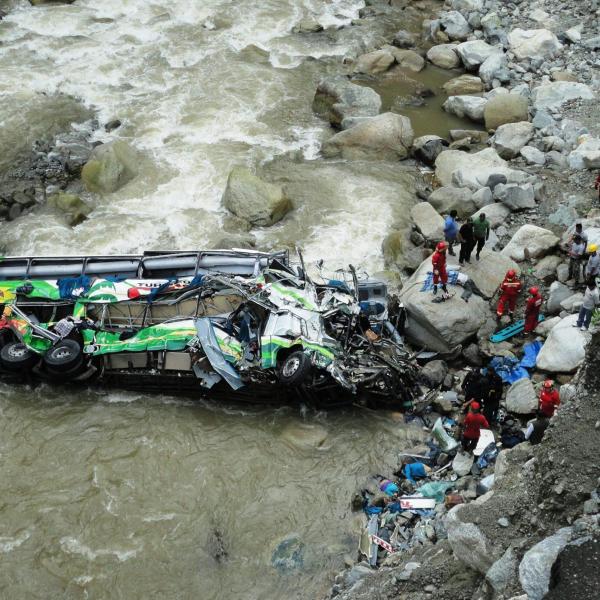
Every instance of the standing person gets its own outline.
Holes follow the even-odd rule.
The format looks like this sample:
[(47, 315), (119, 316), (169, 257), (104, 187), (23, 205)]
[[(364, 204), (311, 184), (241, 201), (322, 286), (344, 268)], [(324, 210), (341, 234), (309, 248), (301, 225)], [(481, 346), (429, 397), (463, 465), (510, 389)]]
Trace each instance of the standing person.
[(587, 262), (584, 270), (584, 274), (586, 279), (595, 278), (594, 279), (600, 275), (600, 256), (597, 251), (598, 251), (598, 246), (595, 244), (590, 244), (587, 251), (590, 255)]
[(446, 244), (444, 241), (440, 241), (437, 245), (435, 251), (432, 256), (433, 278), (433, 294), (437, 295), (437, 286), (439, 282), (441, 282), (443, 291), (445, 296), (444, 297), (448, 296), (447, 284), (448, 278), (446, 267)]
[(514, 319), (514, 311), (516, 306), (517, 298), (522, 288), (522, 283), (518, 278), (515, 270), (511, 269), (508, 270), (500, 287), (501, 293), (497, 308), (497, 321), (499, 321), (504, 314), (506, 307), (508, 310), (508, 314), (511, 321)]
[(580, 234), (575, 234), (568, 247), (569, 265), (568, 278), (569, 280), (574, 279), (576, 284), (580, 283), (582, 262), (586, 248), (586, 244)]
[(499, 409), (499, 405), (502, 398), (503, 388), (503, 383), (501, 378), (492, 367), (488, 367), (487, 372), (487, 396), (484, 400), (484, 404), (483, 413), (489, 424), (494, 423), (497, 419), (497, 414)]
[(478, 218), (474, 222), (473, 229), (477, 248), (476, 251), (476, 259), (479, 260), (481, 251), (484, 247), (485, 243), (489, 238), (490, 230), (490, 224), (486, 217), (485, 213), (481, 213)]
[(588, 240), (588, 236), (587, 232), (583, 230), (583, 226), (581, 222), (577, 222), (575, 226), (574, 232), (570, 235), (568, 239), (567, 244), (568, 245), (573, 241), (574, 237), (578, 235), (587, 245)]
[(584, 295), (577, 322), (572, 325), (584, 331), (588, 330), (595, 307), (600, 303), (600, 295), (594, 279), (590, 279), (587, 284)]
[(556, 409), (560, 404), (559, 392), (555, 389), (553, 380), (548, 379), (544, 381), (540, 397), (539, 409), (541, 413), (548, 418), (551, 418), (554, 414)]
[(469, 411), (465, 417), (463, 425), (463, 430), (461, 442), (464, 451), (474, 450), (477, 446), (482, 428), (489, 429), (489, 424), (486, 418), (480, 412), (480, 404), (475, 401), (471, 401)]
[(598, 192), (598, 201), (600, 204), (600, 171), (595, 181), (594, 187)]
[(528, 425), (525, 435), (525, 439), (529, 441), (533, 445), (537, 445), (542, 441), (545, 431), (549, 425), (549, 419), (538, 410), (535, 420), (531, 421)]
[[(471, 400), (475, 400), (481, 403), (487, 398), (489, 390), (488, 387), (488, 378), (482, 373), (480, 369), (476, 369), (469, 372), (463, 381), (462, 388), (466, 399)], [(466, 409), (467, 402), (462, 409)]]
[(525, 334), (532, 333), (536, 328), (538, 324), (538, 319), (543, 301), (543, 299), (539, 291), (539, 288), (534, 286), (528, 289), (530, 296), (527, 301), (525, 311), (525, 317), (524, 332)]
[(460, 227), (459, 232), (460, 247), (459, 256), (459, 262), (461, 265), (465, 262), (470, 263), (471, 254), (475, 246), (476, 242), (474, 234), (474, 226), (472, 217), (469, 217), (464, 224)]
[(450, 255), (455, 256), (455, 251), (454, 253), (453, 247), (456, 242), (459, 229), (458, 224), (456, 220), (457, 214), (458, 214), (456, 210), (451, 210), (449, 215), (445, 216), (444, 228), (444, 232), (445, 240), (448, 245), (448, 252)]

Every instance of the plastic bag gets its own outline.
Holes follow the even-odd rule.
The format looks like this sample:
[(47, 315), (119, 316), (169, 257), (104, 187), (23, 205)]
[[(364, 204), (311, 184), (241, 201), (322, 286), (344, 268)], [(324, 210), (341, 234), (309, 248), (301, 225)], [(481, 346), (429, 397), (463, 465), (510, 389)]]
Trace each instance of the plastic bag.
[(449, 489), (454, 487), (454, 482), (440, 481), (438, 482), (430, 482), (425, 484), (418, 488), (418, 493), (427, 498), (431, 498), (438, 502), (444, 502), (445, 492)]
[(440, 416), (435, 423), (432, 429), (432, 435), (440, 447), (443, 452), (449, 452), (453, 450), (458, 446), (458, 442), (447, 433), (443, 425), (442, 419)]

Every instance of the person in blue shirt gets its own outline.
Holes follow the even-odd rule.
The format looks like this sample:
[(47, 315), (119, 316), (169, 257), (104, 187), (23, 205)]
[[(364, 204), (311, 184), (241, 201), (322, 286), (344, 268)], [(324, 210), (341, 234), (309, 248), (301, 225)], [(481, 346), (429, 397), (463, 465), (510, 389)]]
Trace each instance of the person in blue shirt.
[(456, 218), (458, 214), (456, 210), (451, 210), (449, 215), (445, 216), (444, 227), (444, 234), (445, 240), (448, 245), (448, 253), (453, 256), (456, 256), (452, 246), (456, 243), (458, 234), (459, 228)]

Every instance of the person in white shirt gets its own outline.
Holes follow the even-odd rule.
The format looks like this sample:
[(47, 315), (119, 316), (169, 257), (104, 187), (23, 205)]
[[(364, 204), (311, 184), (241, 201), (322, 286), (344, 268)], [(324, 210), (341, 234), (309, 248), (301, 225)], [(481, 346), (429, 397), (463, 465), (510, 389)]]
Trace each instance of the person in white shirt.
[(600, 296), (594, 279), (588, 281), (585, 291), (582, 306), (579, 313), (577, 323), (573, 324), (574, 327), (578, 327), (583, 331), (588, 330), (595, 307), (600, 303)]
[(575, 283), (579, 283), (581, 278), (582, 265), (581, 264), (586, 248), (586, 244), (580, 236), (576, 234), (569, 246), (568, 252), (569, 258), (569, 269), (568, 276), (569, 280), (574, 279)]

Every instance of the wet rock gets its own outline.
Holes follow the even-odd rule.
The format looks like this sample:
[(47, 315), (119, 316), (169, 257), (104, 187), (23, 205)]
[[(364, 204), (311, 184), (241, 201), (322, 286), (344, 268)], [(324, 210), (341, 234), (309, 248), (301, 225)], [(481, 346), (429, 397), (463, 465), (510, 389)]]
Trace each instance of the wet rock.
[(214, 243), (213, 247), (216, 249), (231, 249), (235, 248), (250, 249), (256, 247), (256, 239), (254, 235), (249, 233), (238, 233), (236, 234), (227, 234), (222, 236)]
[(448, 372), (448, 367), (444, 360), (435, 360), (425, 364), (421, 370), (420, 375), (424, 382), (432, 388), (436, 387), (442, 384)]
[(562, 49), (562, 45), (554, 33), (546, 29), (526, 30), (517, 28), (509, 33), (507, 37), (510, 49), (518, 60), (529, 59), (544, 59), (553, 57)]
[(445, 187), (440, 187), (433, 191), (429, 198), (429, 203), (435, 208), (437, 212), (444, 215), (449, 213), (452, 210), (456, 210), (460, 218), (465, 218), (473, 214), (476, 209), (475, 204), (472, 199), (472, 192), (467, 188)]
[(534, 258), (540, 257), (546, 254), (558, 244), (559, 238), (549, 230), (533, 225), (526, 224), (520, 227), (519, 229), (513, 236), (507, 245), (501, 252), (503, 255), (508, 256), (519, 262), (524, 260), (526, 252), (529, 257)]
[(360, 56), (357, 59), (354, 68), (354, 73), (359, 73), (376, 75), (387, 71), (395, 62), (394, 56), (389, 52), (385, 50), (377, 50)]
[(445, 111), (455, 115), (462, 119), (466, 117), (476, 122), (484, 122), (484, 110), (487, 103), (487, 99), (478, 96), (462, 95), (450, 96), (444, 103), (442, 107)]
[(426, 56), (429, 61), (436, 66), (446, 69), (452, 69), (456, 68), (462, 63), (456, 51), (457, 44), (440, 44), (429, 49)]
[(419, 38), (415, 33), (404, 30), (399, 30), (395, 35), (392, 42), (393, 45), (400, 48), (410, 48), (415, 47), (417, 43)]
[(517, 381), (510, 386), (507, 392), (506, 399), (506, 408), (509, 412), (517, 414), (526, 415), (534, 413), (538, 406), (538, 399), (532, 383), (529, 378), (524, 378)]
[(594, 94), (591, 88), (587, 84), (572, 82), (558, 81), (556, 82), (546, 83), (539, 86), (534, 89), (531, 96), (533, 105), (536, 110), (556, 109), (560, 108), (562, 104), (570, 100), (579, 99), (585, 99), (590, 100), (594, 98)]
[(534, 187), (529, 183), (520, 185), (518, 184), (498, 184), (494, 189), (494, 198), (501, 202), (509, 208), (514, 211), (533, 208), (536, 206)]
[(323, 27), (316, 19), (310, 18), (305, 18), (298, 22), (296, 26), (292, 29), (293, 33), (308, 34), (313, 33), (317, 33), (323, 31)]
[(438, 214), (429, 202), (422, 202), (413, 206), (410, 210), (411, 217), (416, 227), (426, 239), (435, 241), (443, 238), (444, 219)]
[(434, 297), (431, 291), (421, 292), (422, 284), (431, 268), (431, 259), (429, 256), (406, 282), (400, 297), (412, 318), (408, 320), (406, 331), (408, 338), (417, 345), (439, 352), (448, 353), (474, 334), (483, 324), (486, 320), (488, 312), (488, 307), (486, 302), (476, 295), (472, 296), (467, 305), (458, 294), (445, 302), (437, 303), (433, 302)]
[(66, 215), (69, 226), (76, 226), (85, 220), (92, 211), (92, 208), (82, 201), (79, 196), (62, 192), (49, 196), (47, 200), (48, 206), (55, 208)]
[(582, 332), (577, 328), (573, 327), (577, 320), (577, 315), (569, 315), (552, 328), (537, 358), (536, 364), (538, 369), (555, 373), (570, 373), (575, 371), (583, 362), (585, 358), (585, 348), (589, 334)]
[(305, 549), (304, 544), (297, 535), (293, 535), (280, 541), (272, 553), (271, 560), (271, 564), (279, 571), (283, 573), (297, 570), (302, 568), (304, 563), (304, 553)]
[(490, 567), (485, 576), (487, 581), (496, 594), (501, 594), (505, 591), (509, 584), (513, 582), (515, 578), (517, 566), (517, 560), (512, 548), (509, 547), (502, 556)]
[(414, 135), (410, 119), (404, 116), (393, 113), (385, 113), (380, 115), (362, 120), (354, 126), (338, 133), (326, 141), (322, 147), (322, 153), (327, 157), (339, 156), (351, 160), (401, 160), (407, 157), (412, 146)]
[(516, 157), (521, 149), (532, 139), (535, 130), (533, 124), (523, 120), (522, 122), (508, 123), (498, 127), (495, 134), (492, 138), (492, 144), (502, 158), (507, 159)]
[(433, 165), (437, 157), (445, 148), (448, 144), (448, 142), (442, 138), (436, 135), (426, 135), (418, 137), (414, 140), (412, 148), (412, 153), (414, 157), (429, 165)]
[(371, 117), (377, 115), (381, 108), (381, 99), (377, 93), (370, 88), (351, 83), (347, 78), (340, 76), (322, 79), (318, 85), (313, 103), (313, 110), (319, 115), (327, 119), (332, 125), (339, 127), (345, 117)]
[(70, 4), (74, 3), (75, 0), (29, 0), (30, 4), (34, 6), (46, 5), (57, 4)]
[(481, 40), (474, 40), (461, 43), (457, 46), (456, 50), (466, 70), (473, 70), (478, 68), (489, 56), (496, 54), (502, 54), (502, 49), (498, 47), (492, 46)]
[(121, 127), (122, 123), (119, 119), (115, 119), (108, 122), (104, 125), (104, 128), (107, 133), (109, 133)]
[(483, 81), (478, 77), (465, 74), (450, 80), (443, 85), (443, 88), (448, 96), (467, 94), (475, 94), (483, 91)]
[(543, 166), (546, 162), (546, 158), (544, 153), (538, 149), (532, 146), (524, 146), (519, 153), (525, 160), (529, 165)]
[(516, 94), (503, 94), (494, 97), (487, 102), (484, 112), (485, 125), (488, 130), (495, 130), (500, 126), (509, 123), (528, 121), (529, 117), (528, 112), (528, 103), (526, 98)]
[(111, 193), (118, 190), (137, 176), (139, 158), (135, 150), (128, 144), (121, 139), (98, 146), (94, 149), (89, 160), (82, 169), (81, 177), (85, 186), (88, 191), (100, 193)]
[(230, 212), (256, 226), (270, 226), (279, 221), (293, 208), (290, 200), (285, 196), (281, 187), (262, 180), (245, 168), (235, 167), (230, 173), (225, 191), (222, 198), (223, 204)]
[(491, 544), (479, 527), (473, 523), (463, 522), (460, 517), (462, 509), (465, 505), (460, 505), (450, 510), (444, 521), (448, 534), (448, 541), (456, 557), (469, 567), (483, 574), (487, 573), (494, 561), (494, 552)]
[(583, 135), (578, 139), (576, 148), (568, 155), (568, 163), (571, 169), (579, 170), (600, 168), (600, 139), (589, 135)]
[(564, 548), (570, 540), (572, 531), (571, 528), (563, 528), (553, 535), (541, 541), (526, 552), (519, 566), (519, 580), (522, 588), (526, 593), (529, 600), (542, 600), (548, 591), (551, 577), (551, 569), (559, 554)]
[(294, 423), (286, 426), (281, 433), (281, 438), (297, 447), (305, 449), (318, 448), (324, 444), (328, 436), (327, 430), (323, 427), (317, 424), (299, 423)]
[(459, 40), (461, 41), (466, 39), (470, 33), (471, 29), (467, 21), (459, 11), (450, 11), (441, 13), (440, 18), (440, 28), (447, 35), (450, 40)]
[(489, 138), (489, 134), (485, 131), (475, 130), (470, 130), (454, 129), (450, 131), (450, 138), (454, 141), (462, 140), (465, 139), (469, 141), (469, 143), (476, 143), (483, 144), (487, 143)]
[(413, 50), (401, 49), (391, 46), (385, 48), (391, 53), (399, 67), (403, 69), (407, 69), (414, 72), (421, 72), (425, 67), (426, 63), (424, 58), (419, 54)]

